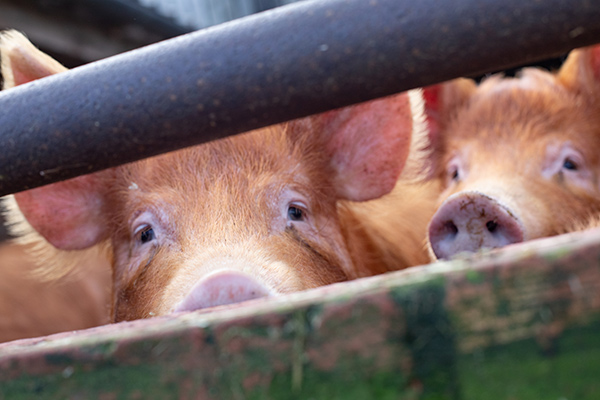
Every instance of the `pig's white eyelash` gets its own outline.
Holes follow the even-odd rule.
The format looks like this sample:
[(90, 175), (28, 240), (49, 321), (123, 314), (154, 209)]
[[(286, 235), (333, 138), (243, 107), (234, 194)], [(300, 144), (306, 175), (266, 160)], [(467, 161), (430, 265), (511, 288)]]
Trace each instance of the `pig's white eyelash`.
[(561, 176), (568, 185), (576, 186), (588, 191), (593, 191), (597, 190), (597, 185), (594, 181), (593, 174), (589, 167), (586, 165), (586, 161), (582, 153), (575, 148), (570, 142), (565, 143), (555, 143), (548, 146), (546, 156), (546, 160), (542, 170), (542, 176), (546, 179), (550, 179), (556, 176)]
[(286, 225), (293, 225), (293, 223), (308, 223), (308, 212), (305, 208), (298, 205), (290, 204), (287, 210), (287, 218)]
[(152, 227), (150, 225), (146, 223), (143, 223), (139, 225), (133, 230), (133, 235), (135, 236), (143, 230), (147, 228)]
[(136, 214), (134, 218), (129, 224), (131, 231), (134, 236), (146, 226), (154, 227), (158, 225), (158, 218), (156, 218), (153, 212), (149, 211), (145, 211)]
[(567, 142), (560, 147), (555, 145), (550, 147), (546, 156), (546, 163), (542, 171), (542, 175), (548, 178), (564, 171), (573, 174), (581, 174), (585, 168), (585, 161), (580, 152), (573, 148)]
[(279, 205), (280, 204), (282, 215), (285, 221), (288, 221), (288, 215), (290, 207), (295, 207), (300, 209), (304, 211), (307, 218), (310, 214), (310, 207), (308, 201), (306, 201), (305, 196), (301, 195), (298, 191), (287, 189), (281, 196)]

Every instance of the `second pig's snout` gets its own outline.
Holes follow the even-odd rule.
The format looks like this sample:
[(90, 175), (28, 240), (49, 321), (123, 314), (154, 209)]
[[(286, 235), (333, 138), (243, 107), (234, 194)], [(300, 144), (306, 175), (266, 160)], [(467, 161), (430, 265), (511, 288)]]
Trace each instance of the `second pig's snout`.
[(495, 248), (523, 241), (524, 237), (523, 229), (520, 222), (508, 209), (493, 198), (479, 192), (462, 192), (450, 197), (440, 208), (431, 221), (429, 228), (429, 238), (433, 252), (437, 258), (446, 258), (463, 251), (476, 251), (483, 248)]

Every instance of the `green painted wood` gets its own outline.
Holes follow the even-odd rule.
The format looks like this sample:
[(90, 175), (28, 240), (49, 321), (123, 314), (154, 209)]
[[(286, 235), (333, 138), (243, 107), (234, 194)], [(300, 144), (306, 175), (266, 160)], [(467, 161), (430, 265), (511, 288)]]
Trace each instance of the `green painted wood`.
[(274, 299), (260, 300), (211, 312), (196, 312), (107, 326), (74, 333), (0, 344), (0, 399), (154, 399), (503, 399), (509, 400), (546, 399), (599, 399), (600, 358), (600, 231), (547, 239), (493, 252), (336, 285)]

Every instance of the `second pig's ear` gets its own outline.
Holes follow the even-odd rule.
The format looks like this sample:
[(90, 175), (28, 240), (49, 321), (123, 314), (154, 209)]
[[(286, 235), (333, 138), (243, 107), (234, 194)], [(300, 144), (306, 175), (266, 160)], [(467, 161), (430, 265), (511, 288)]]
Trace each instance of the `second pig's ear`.
[(558, 75), (558, 79), (565, 87), (579, 92), (597, 96), (599, 91), (600, 77), (600, 45), (596, 45), (574, 50), (570, 53), (563, 65), (560, 69)]
[(424, 107), (428, 134), (429, 149), (428, 156), (424, 161), (424, 165), (422, 169), (429, 172), (429, 177), (435, 174), (438, 169), (437, 161), (440, 159), (440, 154), (444, 152), (444, 134), (450, 121), (458, 114), (459, 109), (466, 104), (477, 89), (477, 84), (473, 80), (465, 78), (460, 78), (423, 88)]
[(23, 34), (13, 30), (1, 32), (0, 37), (1, 71), (3, 80), (2, 90), (7, 89), (38, 79), (68, 70), (58, 62), (46, 54), (37, 49)]
[(324, 140), (323, 145), (334, 173), (333, 182), (338, 198), (355, 201), (364, 201), (380, 197), (392, 190), (407, 160), (410, 148), (413, 125), (413, 115), (408, 94), (402, 93), (391, 96), (324, 113), (309, 118), (318, 122), (317, 134)]
[(459, 78), (446, 82), (430, 86), (423, 89), (423, 96), (425, 103), (425, 112), (429, 134), (429, 140), (434, 147), (441, 141), (441, 134), (450, 120), (455, 116), (459, 108), (466, 104), (477, 88), (476, 84), (473, 80), (465, 78)]

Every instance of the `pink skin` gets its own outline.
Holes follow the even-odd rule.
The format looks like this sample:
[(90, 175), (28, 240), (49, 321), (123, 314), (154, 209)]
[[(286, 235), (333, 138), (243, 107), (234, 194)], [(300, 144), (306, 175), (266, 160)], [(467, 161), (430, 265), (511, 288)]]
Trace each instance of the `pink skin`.
[(498, 202), (493, 198), (483, 193), (472, 191), (458, 193), (448, 198), (433, 217), (429, 227), (429, 236), (432, 249), (437, 258), (447, 258), (455, 254), (466, 251), (472, 252), (484, 248), (496, 248), (523, 241), (524, 235), (522, 225), (509, 209)]
[(251, 276), (240, 271), (228, 270), (218, 270), (206, 276), (196, 283), (188, 295), (174, 308), (173, 312), (184, 311), (188, 311), (218, 306), (232, 304), (263, 297), (267, 297), (273, 294), (271, 290)]

